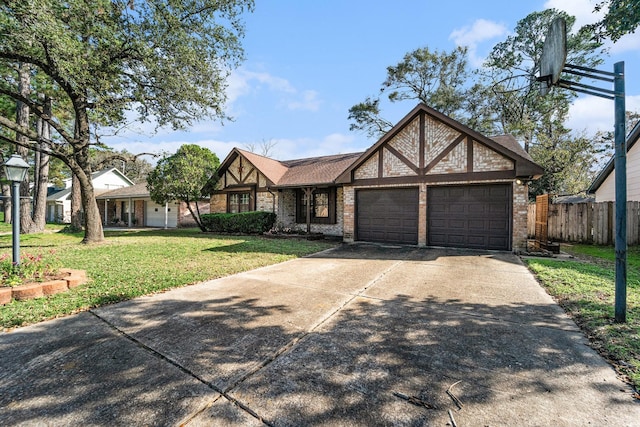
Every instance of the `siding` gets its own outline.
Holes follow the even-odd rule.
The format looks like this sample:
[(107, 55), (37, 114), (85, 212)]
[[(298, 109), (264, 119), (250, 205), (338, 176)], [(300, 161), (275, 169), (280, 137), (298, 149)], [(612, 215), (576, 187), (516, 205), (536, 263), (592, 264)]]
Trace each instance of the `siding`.
[[(628, 152), (627, 155), (627, 201), (640, 201), (640, 144), (634, 144)], [(615, 201), (615, 169), (608, 176), (595, 193), (597, 203), (611, 201)]]

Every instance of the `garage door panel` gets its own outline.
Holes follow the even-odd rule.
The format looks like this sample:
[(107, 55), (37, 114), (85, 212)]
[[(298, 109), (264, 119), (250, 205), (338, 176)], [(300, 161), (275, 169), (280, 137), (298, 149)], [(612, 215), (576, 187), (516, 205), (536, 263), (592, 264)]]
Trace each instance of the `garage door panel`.
[(417, 244), (418, 238), (418, 188), (394, 188), (393, 189), (369, 190), (358, 190), (356, 194), (356, 236), (357, 240), (391, 243)]
[(429, 187), (427, 196), (428, 244), (436, 246), (448, 246), (487, 249), (493, 249), (506, 250), (510, 249), (511, 211), (511, 184), (491, 184), (489, 185), (476, 185)]

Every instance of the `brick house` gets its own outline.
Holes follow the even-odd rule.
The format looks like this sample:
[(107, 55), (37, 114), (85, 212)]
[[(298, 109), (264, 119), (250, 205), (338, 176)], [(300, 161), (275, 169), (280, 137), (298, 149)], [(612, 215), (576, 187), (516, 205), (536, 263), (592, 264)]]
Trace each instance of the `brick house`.
[(419, 104), (384, 136), (365, 152), (285, 161), (279, 161), (234, 148), (219, 168), (218, 190), (211, 196), (211, 212), (238, 212), (256, 210), (276, 212), (281, 226), (295, 227), (342, 237), (345, 242), (364, 241), (425, 246), (439, 246), (519, 251), (526, 248), (527, 182), (542, 175), (542, 168), (535, 163), (512, 136), (486, 137), (423, 104)]

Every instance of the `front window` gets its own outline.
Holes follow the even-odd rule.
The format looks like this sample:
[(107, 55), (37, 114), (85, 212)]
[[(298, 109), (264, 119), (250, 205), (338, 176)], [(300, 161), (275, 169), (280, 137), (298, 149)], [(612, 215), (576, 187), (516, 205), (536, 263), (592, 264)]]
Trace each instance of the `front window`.
[(250, 192), (245, 192), (243, 193), (233, 193), (229, 195), (229, 210), (228, 208), (229, 213), (235, 213), (246, 212), (250, 211)]
[[(334, 188), (326, 188), (324, 189), (317, 189), (313, 191), (310, 198), (311, 202), (310, 208), (310, 221), (313, 223), (319, 223), (332, 224), (336, 223), (336, 193)], [(307, 193), (303, 190), (297, 190), (297, 200), (296, 223), (306, 223), (307, 214), (308, 198)]]

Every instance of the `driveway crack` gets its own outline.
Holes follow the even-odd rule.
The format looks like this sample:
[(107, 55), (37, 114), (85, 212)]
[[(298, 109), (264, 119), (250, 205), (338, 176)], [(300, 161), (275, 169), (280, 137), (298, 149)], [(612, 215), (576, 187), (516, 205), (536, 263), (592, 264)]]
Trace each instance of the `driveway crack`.
[(175, 367), (184, 373), (221, 395), (216, 397), (194, 413), (190, 415), (178, 425), (186, 425), (192, 420), (208, 409), (222, 396), (231, 403), (244, 411), (254, 418), (266, 425), (272, 427), (272, 424), (266, 421), (250, 408), (227, 393), (236, 386), (234, 385), (224, 390), (220, 389), (212, 383), (206, 380), (191, 370), (139, 340), (134, 337), (99, 315), (92, 310), (89, 310), (90, 313), (117, 333), (133, 343), (140, 348), (149, 353), (153, 356)]

